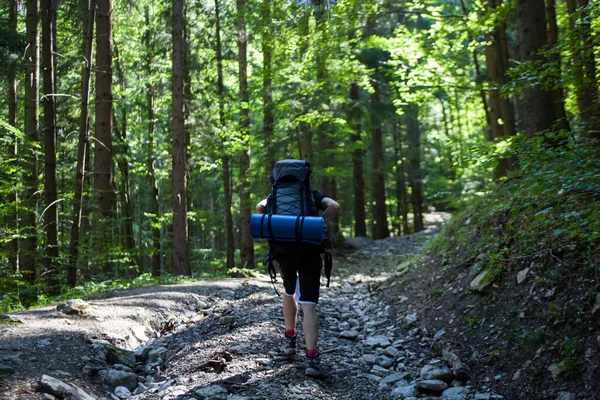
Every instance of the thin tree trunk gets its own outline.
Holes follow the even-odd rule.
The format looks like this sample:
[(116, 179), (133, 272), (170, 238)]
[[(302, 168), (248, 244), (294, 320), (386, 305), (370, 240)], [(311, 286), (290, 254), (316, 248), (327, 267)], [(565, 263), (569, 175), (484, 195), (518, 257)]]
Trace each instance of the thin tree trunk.
[(97, 0), (96, 21), (96, 95), (94, 155), (94, 186), (97, 206), (99, 214), (96, 218), (94, 233), (95, 239), (94, 247), (98, 253), (98, 266), (110, 272), (108, 258), (109, 251), (112, 247), (113, 231), (113, 154), (112, 132), (113, 126), (112, 62), (112, 0)]
[[(312, 132), (309, 124), (305, 122), (299, 122), (297, 128), (298, 146), (300, 159), (308, 161), (312, 163), (313, 159), (312, 141)], [(310, 62), (306, 56), (309, 48), (310, 32), (308, 15), (304, 16), (299, 24), (299, 36), (305, 39), (301, 42), (299, 51), (302, 62), (305, 63)], [(309, 105), (304, 103), (300, 105), (300, 114), (305, 113), (305, 109)]]
[(579, 113), (579, 118), (585, 127), (591, 131), (587, 136), (596, 137), (600, 140), (600, 130), (597, 126), (597, 106), (594, 101), (594, 94), (598, 89), (595, 72), (595, 61), (589, 19), (587, 13), (584, 8), (588, 5), (588, 0), (566, 0), (569, 17), (569, 27), (573, 35), (574, 40), (571, 44), (573, 72), (575, 85), (575, 91)]
[(96, 56), (96, 109), (95, 132), (94, 182), (97, 195), (97, 203), (101, 214), (105, 217), (110, 217), (112, 213), (112, 137), (112, 118), (113, 110), (112, 103), (113, 99), (112, 92), (112, 0), (97, 0), (97, 6), (96, 23), (97, 27), (96, 44), (97, 49)]
[[(127, 140), (127, 105), (122, 102), (121, 115), (121, 125), (119, 129), (113, 108), (113, 118), (116, 135), (119, 141), (117, 162), (122, 175), (123, 194), (123, 243), (124, 249), (132, 255), (135, 259), (139, 258), (135, 247), (133, 227), (133, 213), (131, 201), (131, 195), (129, 166), (128, 162), (129, 158), (129, 148)], [(125, 75), (121, 64), (117, 46), (115, 46), (116, 64), (117, 73), (122, 92), (126, 93)], [(139, 259), (136, 263), (139, 264)]]
[[(447, 111), (446, 110), (446, 102), (441, 98), (439, 98), (442, 110), (442, 121), (443, 123), (445, 136), (452, 141), (450, 128), (449, 128)], [(452, 180), (456, 180), (457, 176), (456, 172), (454, 168), (451, 168), (447, 171), (445, 171), (445, 175)], [(448, 160), (451, 166), (454, 162), (454, 159), (452, 155), (453, 151), (452, 145), (447, 154)]]
[(271, 29), (271, 2), (267, 1), (262, 3), (262, 19), (263, 23), (262, 36), (263, 70), (263, 127), (266, 153), (265, 172), (265, 176), (270, 176), (271, 171), (275, 164), (275, 150), (273, 146), (274, 130), (275, 106), (273, 102), (272, 89), (272, 59), (273, 51)]
[[(476, 77), (476, 81), (477, 85), (481, 85), (483, 81), (483, 78), (477, 55), (477, 51), (473, 50), (472, 54), (473, 64), (475, 68)], [(491, 118), (488, 106), (486, 93), (483, 89), (479, 91), (486, 118), (487, 123), (491, 128)], [(461, 0), (461, 5), (464, 17), (468, 17), (468, 10), (466, 6), (465, 0)], [(468, 38), (469, 42), (474, 42), (473, 34), (469, 30), (468, 34)], [(486, 134), (490, 134), (492, 133), (486, 130)], [(486, 137), (487, 140), (491, 140), (491, 137)]]
[[(219, 121), (221, 130), (220, 135), (221, 144), (222, 174), (224, 190), (224, 209), (226, 253), (226, 265), (229, 270), (235, 266), (234, 253), (235, 249), (234, 242), (233, 219), (232, 214), (232, 205), (231, 176), (229, 164), (230, 160), (225, 144), (224, 129), (225, 131), (225, 108), (223, 79), (222, 54), (220, 19), (220, 7), (219, 0), (215, 0), (216, 26), (216, 41), (217, 75), (217, 91), (219, 103)], [(215, 205), (211, 200), (211, 208)], [(214, 247), (214, 242), (210, 244)]]
[[(154, 165), (154, 150), (155, 112), (155, 89), (152, 83), (147, 83), (146, 87), (147, 93), (148, 131), (148, 140), (146, 164), (147, 170), (147, 178), (150, 190), (149, 209), (150, 213), (149, 222), (152, 235), (152, 248), (150, 252), (152, 273), (154, 277), (160, 276), (161, 269), (160, 262), (160, 241), (159, 208), (158, 200), (159, 192)], [(152, 82), (152, 66), (154, 62), (152, 42), (151, 37), (152, 31), (150, 27), (149, 8), (147, 5), (145, 11), (146, 33), (145, 31), (144, 40), (147, 51), (147, 61), (145, 67), (148, 78)]]
[[(17, 127), (17, 69), (16, 62), (10, 62), (8, 66), (8, 122), (12, 127)], [(8, 21), (9, 29), (9, 33), (13, 38), (17, 38), (18, 26), (18, 4), (17, 0), (10, 0), (9, 5), (9, 16)], [(19, 224), (18, 202), (19, 200), (18, 193), (16, 190), (10, 193), (8, 200), (9, 204), (14, 204), (13, 210), (8, 218), (9, 222), (14, 233), (18, 232)], [(12, 239), (8, 245), (9, 253), (9, 262), (15, 272), (19, 270), (19, 243), (18, 239)], [(10, 157), (17, 157), (18, 151), (17, 138), (13, 135), (13, 141), (7, 150)], [(9, 42), (9, 50), (11, 54), (18, 54), (18, 49), (14, 39)]]
[(50, 287), (52, 293), (57, 294), (60, 290), (59, 283), (58, 258), (59, 254), (58, 247), (58, 220), (56, 168), (56, 103), (54, 93), (54, 68), (53, 43), (55, 26), (54, 25), (56, 9), (55, 0), (42, 0), (42, 59), (43, 81), (43, 94), (42, 101), (44, 113), (44, 123), (43, 127), (45, 163), (44, 178), (44, 193), (45, 201), (44, 220), (46, 235), (46, 256), (44, 260), (44, 264)]
[(353, 187), (354, 203), (355, 236), (367, 237), (366, 227), (365, 198), (364, 178), (363, 167), (363, 160), (364, 152), (361, 146), (361, 112), (359, 102), (359, 88), (358, 83), (354, 81), (350, 87), (350, 98), (351, 104), (349, 111), (348, 119), (351, 126), (352, 132), (350, 137), (353, 145), (352, 157), (354, 185)]
[[(544, 0), (521, 0), (516, 3), (519, 46), (519, 54), (521, 62), (533, 61), (534, 62), (545, 62), (545, 57), (539, 53), (547, 43), (547, 37)], [(553, 101), (551, 93), (543, 89), (540, 84), (523, 89), (523, 124), (528, 137), (532, 137), (542, 131), (551, 129), (556, 119)], [(549, 142), (552, 146), (557, 144)]]
[(597, 145), (600, 146), (600, 114), (599, 116), (600, 107), (599, 90), (596, 69), (596, 62), (595, 47), (594, 38), (598, 38), (593, 33), (591, 25), (592, 16), (588, 13), (589, 0), (578, 0), (581, 16), (581, 34), (583, 67), (586, 85), (583, 88), (581, 95), (584, 106), (582, 108), (583, 112), (582, 119), (587, 125), (586, 136), (597, 140)]
[(372, 161), (373, 197), (374, 200), (373, 213), (374, 226), (373, 231), (373, 239), (382, 239), (389, 236), (389, 232), (387, 220), (387, 213), (385, 201), (385, 180), (384, 159), (382, 129), (379, 113), (381, 112), (380, 91), (377, 72), (371, 80), (374, 91), (370, 98), (371, 106), (371, 123), (373, 124), (371, 128)]
[(185, 21), (184, 12), (184, 0), (173, 0), (172, 21), (173, 53), (172, 70), (172, 189), (173, 227), (173, 275), (192, 275), (189, 260), (189, 252), (188, 239), (186, 167), (187, 163), (186, 138), (184, 112), (184, 52), (185, 48), (184, 27)]
[[(479, 92), (487, 123), (491, 128), (491, 117), (489, 108), (488, 101), (485, 90), (481, 89)], [(482, 84), (484, 80), (479, 62), (475, 49), (472, 53), (472, 58), (474, 63), (476, 75), (476, 82), (479, 87)], [(484, 139), (491, 140), (491, 130), (486, 130), (484, 134), (489, 135)]]
[(243, 148), (240, 154), (240, 237), (241, 262), (243, 268), (255, 268), (253, 244), (250, 237), (250, 221), (251, 211), (249, 187), (248, 172), (250, 164), (249, 147), (249, 100), (247, 74), (247, 55), (246, 12), (246, 0), (236, 0), (238, 45), (239, 83), (240, 117), (240, 131)]
[[(92, 226), (90, 217), (91, 211), (94, 205), (94, 199), (92, 190), (82, 192), (83, 205), (81, 211), (81, 224), (79, 234), (79, 247), (82, 243), (86, 243), (87, 251), (82, 262), (78, 260), (78, 264), (85, 266), (82, 271), (84, 275), (82, 277), (84, 282), (91, 280), (93, 274), (97, 273), (98, 264), (88, 262), (93, 255), (90, 250), (93, 248), (93, 239), (91, 226)], [(84, 165), (82, 169), (85, 172), (82, 178), (82, 183), (83, 187), (93, 187), (93, 183), (91, 180), (93, 176), (91, 158), (90, 127), (89, 114), (88, 117), (86, 131), (87, 132), (84, 145)]]
[[(508, 46), (506, 36), (506, 23), (504, 20), (501, 25), (495, 30), (494, 34), (495, 42), (497, 42), (496, 51), (496, 58), (498, 77), (498, 83), (501, 88), (509, 83), (508, 71), (509, 67)], [(514, 106), (510, 98), (504, 96), (500, 96), (501, 112), (503, 123), (503, 131), (505, 137), (514, 136), (516, 133), (516, 122)], [(499, 0), (498, 6), (501, 4), (501, 0)]]
[[(316, 166), (322, 172), (319, 184), (322, 192), (327, 196), (333, 198), (337, 197), (337, 189), (335, 178), (329, 175), (326, 171), (335, 164), (334, 155), (331, 150), (335, 147), (333, 140), (330, 123), (326, 122), (321, 122), (317, 127), (317, 132), (319, 155), (316, 159)], [(326, 41), (327, 33), (327, 21), (323, 15), (316, 16), (316, 41), (318, 48), (316, 57), (316, 79), (320, 88), (315, 94), (320, 104), (329, 104), (329, 99), (327, 94), (329, 89), (329, 84), (326, 65), (327, 59), (327, 51), (323, 45)], [(339, 234), (339, 217), (337, 214), (328, 224), (328, 231), (332, 240), (334, 247), (338, 247), (343, 239)]]
[(38, 161), (38, 156), (33, 144), (38, 142), (39, 114), (39, 0), (27, 0), (25, 67), (24, 131), (27, 142), (23, 158), (23, 183), (22, 208), (21, 218), (24, 238), (21, 242), (21, 256), (20, 263), (27, 281), (34, 283), (37, 277), (36, 272), (38, 259), (37, 254), (37, 213)]
[(409, 234), (408, 217), (407, 218), (408, 211), (408, 207), (405, 172), (405, 166), (403, 158), (402, 139), (402, 130), (397, 126), (400, 124), (395, 124), (395, 138), (396, 168), (396, 190), (398, 209), (398, 217), (400, 220), (400, 234), (405, 235)]
[(492, 40), (492, 43), (485, 47), (486, 64), (488, 75), (488, 79), (493, 87), (489, 94), (491, 140), (497, 140), (504, 135), (503, 127), (500, 123), (502, 116), (500, 95), (498, 65), (496, 48), (499, 44), (492, 33), (488, 38)]
[[(514, 108), (510, 99), (500, 95), (501, 88), (508, 83), (508, 50), (506, 40), (506, 22), (502, 19), (487, 36), (492, 43), (485, 48), (486, 62), (489, 78), (492, 83), (493, 88), (490, 92), (490, 118), (491, 140), (500, 140), (508, 136), (512, 136), (516, 134), (515, 120)], [(511, 160), (506, 158), (499, 158), (498, 163), (494, 170), (494, 175), (496, 179), (506, 176), (507, 172), (512, 166)], [(488, 10), (494, 10), (501, 5), (502, 0), (488, 0)]]
[[(548, 47), (553, 51), (550, 56), (550, 61), (554, 63), (558, 72), (558, 76), (555, 77), (556, 81), (560, 83), (561, 65), (560, 55), (554, 48), (558, 42), (558, 29), (556, 17), (556, 11), (555, 0), (546, 0), (546, 14), (548, 25)], [(570, 128), (565, 111), (564, 100), (564, 93), (562, 87), (558, 86), (552, 91), (553, 103), (558, 125), (558, 129), (565, 130), (570, 130)]]
[[(513, 115), (510, 100), (502, 98), (500, 94), (501, 87), (506, 80), (505, 73), (501, 38), (502, 34), (499, 32), (504, 30), (504, 22), (501, 27), (497, 27), (489, 34), (489, 38), (492, 42), (485, 50), (488, 77), (493, 87), (489, 94), (490, 100), (490, 119), (491, 137), (492, 141), (497, 141), (502, 139), (507, 135), (507, 131), (514, 129), (514, 120), (506, 125), (505, 120), (505, 116), (509, 117)], [(506, 158), (499, 158), (498, 163), (494, 169), (494, 176), (496, 180), (506, 176), (510, 164)], [(496, 0), (489, 0), (489, 8), (492, 9), (496, 8)]]
[(422, 173), (420, 163), (421, 159), (420, 150), (420, 130), (418, 116), (418, 106), (415, 104), (409, 104), (406, 108), (406, 122), (408, 145), (407, 159), (408, 165), (408, 174), (412, 193), (411, 200), (414, 217), (413, 224), (414, 232), (418, 232), (424, 229), (422, 213), (423, 209), (422, 203), (423, 199), (421, 179), (422, 179)]
[(72, 223), (69, 256), (69, 264), (67, 270), (67, 284), (72, 287), (76, 286), (78, 256), (82, 222), (83, 204), (83, 192), (85, 173), (88, 162), (88, 127), (89, 105), (89, 94), (91, 70), (95, 8), (95, 0), (90, 0), (87, 9), (82, 14), (84, 17), (84, 26), (83, 49), (84, 65), (82, 69), (82, 86), (80, 112), (78, 144), (75, 184), (73, 218)]

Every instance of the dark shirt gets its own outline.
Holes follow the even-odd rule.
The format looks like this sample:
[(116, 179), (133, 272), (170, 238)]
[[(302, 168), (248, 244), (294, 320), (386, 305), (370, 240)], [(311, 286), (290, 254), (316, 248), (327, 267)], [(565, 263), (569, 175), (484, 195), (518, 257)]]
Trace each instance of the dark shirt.
[(316, 206), (318, 211), (323, 211), (327, 208), (322, 204), (322, 201), (326, 196), (316, 190), (314, 190), (312, 191), (315, 204)]

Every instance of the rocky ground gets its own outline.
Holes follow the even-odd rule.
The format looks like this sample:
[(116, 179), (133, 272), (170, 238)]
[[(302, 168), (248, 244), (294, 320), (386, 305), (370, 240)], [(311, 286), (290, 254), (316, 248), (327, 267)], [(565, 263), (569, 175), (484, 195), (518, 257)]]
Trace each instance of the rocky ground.
[(320, 320), (320, 347), (329, 377), (321, 381), (304, 377), (305, 360), (302, 349), (294, 362), (282, 360), (278, 351), (284, 326), (279, 299), (267, 278), (203, 282), (131, 290), (84, 303), (73, 302), (65, 307), (46, 307), (7, 316), (0, 326), (0, 398), (5, 399), (161, 399), (405, 399), (442, 398), (447, 400), (504, 399), (484, 385), (470, 386), (470, 372), (449, 346), (444, 345), (443, 332), (429, 332), (421, 326), (418, 315), (410, 312), (410, 303), (420, 300), (400, 295), (394, 302), (405, 303), (407, 312), (398, 315), (384, 295), (392, 275), (399, 279), (406, 271), (398, 266), (422, 247), (430, 233), (373, 242), (367, 239), (349, 239), (347, 248), (334, 254), (334, 276), (330, 288), (323, 287), (319, 310)]

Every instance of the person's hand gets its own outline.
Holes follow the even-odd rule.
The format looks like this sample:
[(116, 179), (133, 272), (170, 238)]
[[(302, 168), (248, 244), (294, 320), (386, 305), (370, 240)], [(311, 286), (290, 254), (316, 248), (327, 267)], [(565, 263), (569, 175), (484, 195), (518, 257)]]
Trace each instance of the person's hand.
[(264, 199), (256, 205), (256, 211), (261, 214), (265, 213), (266, 209), (267, 201), (267, 199)]

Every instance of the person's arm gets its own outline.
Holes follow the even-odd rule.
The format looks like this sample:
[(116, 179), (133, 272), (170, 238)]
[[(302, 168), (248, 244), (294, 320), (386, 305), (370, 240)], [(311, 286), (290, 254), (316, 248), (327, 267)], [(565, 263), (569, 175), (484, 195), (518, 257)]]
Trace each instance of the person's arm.
[(266, 198), (264, 199), (256, 205), (256, 211), (261, 214), (262, 214), (265, 212), (267, 203), (267, 199)]
[(321, 205), (326, 208), (325, 209), (322, 215), (322, 216), (326, 222), (330, 221), (339, 211), (340, 209), (340, 205), (334, 200), (330, 198), (326, 197), (324, 197), (321, 202)]

